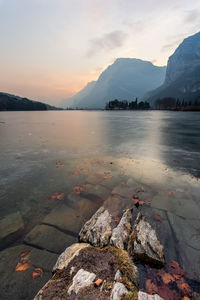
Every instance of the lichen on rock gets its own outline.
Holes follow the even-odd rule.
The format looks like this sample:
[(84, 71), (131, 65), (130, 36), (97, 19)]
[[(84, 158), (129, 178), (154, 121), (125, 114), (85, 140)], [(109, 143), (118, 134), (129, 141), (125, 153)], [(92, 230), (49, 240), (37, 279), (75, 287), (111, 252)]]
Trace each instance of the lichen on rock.
[(139, 213), (135, 222), (134, 228), (129, 240), (128, 249), (129, 254), (133, 257), (134, 260), (137, 260), (143, 263), (147, 263), (159, 267), (163, 266), (165, 262), (164, 255), (164, 251), (163, 246), (158, 239), (156, 232), (147, 221), (145, 217), (140, 213)]
[(67, 267), (69, 263), (73, 258), (79, 254), (80, 250), (89, 246), (91, 245), (84, 243), (76, 243), (66, 248), (66, 249), (58, 258), (58, 259), (54, 267), (53, 268), (53, 272), (57, 271), (55, 270), (60, 270)]
[(110, 298), (110, 300), (117, 300), (121, 299), (121, 298), (129, 293), (129, 292), (124, 285), (125, 284), (119, 283), (121, 282), (116, 282), (113, 287)]
[(91, 273), (82, 269), (80, 269), (73, 278), (73, 281), (71, 286), (69, 287), (68, 292), (69, 296), (73, 291), (76, 295), (79, 291), (79, 290), (92, 284), (92, 283), (96, 277), (97, 276), (93, 273)]
[(160, 296), (156, 294), (152, 295), (150, 295), (144, 292), (140, 291), (138, 293), (138, 300), (164, 300), (164, 299), (160, 297)]
[(103, 247), (108, 245), (112, 232), (112, 218), (108, 211), (103, 206), (99, 208), (99, 209), (92, 217), (90, 220), (85, 223), (81, 230), (79, 234), (79, 238), (81, 242), (89, 243), (94, 246), (97, 247)]
[(110, 244), (120, 249), (125, 249), (127, 248), (129, 235), (131, 231), (132, 210), (133, 209), (128, 209), (126, 210), (125, 210), (121, 219), (117, 227), (113, 229), (112, 234), (110, 241)]

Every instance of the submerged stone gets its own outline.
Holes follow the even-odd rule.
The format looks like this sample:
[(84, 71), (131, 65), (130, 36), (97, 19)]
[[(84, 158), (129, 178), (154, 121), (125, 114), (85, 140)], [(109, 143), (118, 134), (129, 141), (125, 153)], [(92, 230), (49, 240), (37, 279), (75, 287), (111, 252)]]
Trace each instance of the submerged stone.
[(68, 245), (72, 244), (77, 241), (77, 238), (73, 236), (64, 233), (51, 226), (43, 225), (37, 225), (26, 235), (24, 240), (27, 244), (35, 246), (42, 249), (45, 249), (52, 252), (60, 254)]
[(10, 214), (0, 219), (0, 249), (2, 249), (8, 246), (13, 243), (16, 239), (18, 239), (23, 232), (24, 226), (23, 220), (20, 213), (19, 212), (15, 212), (15, 213)]
[[(10, 247), (1, 251), (0, 260), (1, 279), (0, 282), (0, 300), (15, 299), (32, 299), (33, 297), (44, 284), (49, 280), (52, 275), (51, 273), (53, 265), (54, 265), (57, 259), (58, 255), (47, 251), (38, 249), (23, 244), (16, 246)], [(27, 252), (29, 267), (26, 271), (19, 272), (15, 272), (16, 265), (21, 261), (20, 257), (21, 253), (23, 253), (26, 251)], [(43, 276), (33, 280), (32, 273), (36, 267), (43, 269)]]

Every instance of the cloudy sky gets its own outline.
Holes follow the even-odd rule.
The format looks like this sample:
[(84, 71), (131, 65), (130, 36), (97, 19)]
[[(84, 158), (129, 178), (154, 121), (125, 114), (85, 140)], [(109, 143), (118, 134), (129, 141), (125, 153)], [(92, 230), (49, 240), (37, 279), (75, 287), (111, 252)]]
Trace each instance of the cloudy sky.
[(59, 100), (72, 95), (85, 86), (88, 81), (96, 80), (101, 72), (118, 57), (133, 57), (151, 61), (156, 65), (165, 65), (169, 56), (183, 39), (188, 36), (200, 31), (200, 0), (167, 0), (163, 1), (159, 0), (0, 0), (0, 91), (9, 92), (15, 94), (56, 104)]

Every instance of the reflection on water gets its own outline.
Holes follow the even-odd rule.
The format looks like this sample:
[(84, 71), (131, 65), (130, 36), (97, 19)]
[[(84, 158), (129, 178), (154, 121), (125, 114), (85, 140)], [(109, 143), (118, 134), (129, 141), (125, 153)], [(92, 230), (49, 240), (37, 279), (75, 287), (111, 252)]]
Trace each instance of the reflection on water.
[[(0, 238), (1, 258), (0, 262), (2, 299), (30, 299), (50, 277), (52, 267), (58, 255), (70, 244), (76, 241), (77, 235), (82, 225), (105, 200), (113, 211), (113, 215), (117, 215), (124, 206), (132, 205), (131, 200), (133, 194), (138, 193), (143, 200), (149, 200), (152, 204), (141, 208), (154, 224), (165, 247), (167, 260), (176, 259), (188, 273), (189, 278), (200, 281), (199, 269), (200, 265), (200, 223), (199, 219), (200, 165), (200, 119), (198, 113), (169, 112), (158, 111), (146, 112), (83, 112), (53, 111), (51, 112), (0, 112), (0, 201), (1, 209)], [(27, 249), (31, 251), (29, 267), (25, 272), (16, 272), (15, 268), (20, 259), (19, 254)], [(44, 276), (33, 280), (31, 275), (35, 267), (43, 268)], [(155, 219), (155, 214), (160, 214), (162, 222)]]

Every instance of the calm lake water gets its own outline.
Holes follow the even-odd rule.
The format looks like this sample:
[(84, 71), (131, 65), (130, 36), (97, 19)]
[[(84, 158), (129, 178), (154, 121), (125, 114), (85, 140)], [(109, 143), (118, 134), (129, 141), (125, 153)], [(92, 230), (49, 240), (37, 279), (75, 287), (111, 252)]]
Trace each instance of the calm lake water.
[[(82, 225), (98, 208), (106, 199), (116, 215), (123, 206), (123, 199), (131, 198), (135, 192), (144, 200), (148, 200), (152, 203), (141, 208), (157, 229), (159, 236), (165, 247), (167, 260), (177, 260), (186, 271), (196, 290), (200, 281), (200, 141), (200, 113), (153, 111), (146, 112), (70, 111), (49, 111), (47, 112), (0, 112), (0, 244), (1, 251), (0, 260), (0, 299), (31, 299), (51, 276), (51, 270), (58, 256), (67, 246), (76, 241), (78, 233)], [(21, 261), (24, 251), (29, 251), (28, 269), (20, 272), (14, 270)], [(34, 280), (31, 275), (36, 267), (42, 268), (44, 275)], [(117, 206), (115, 200), (121, 198), (121, 207)], [(154, 215), (160, 215), (160, 219)]]

